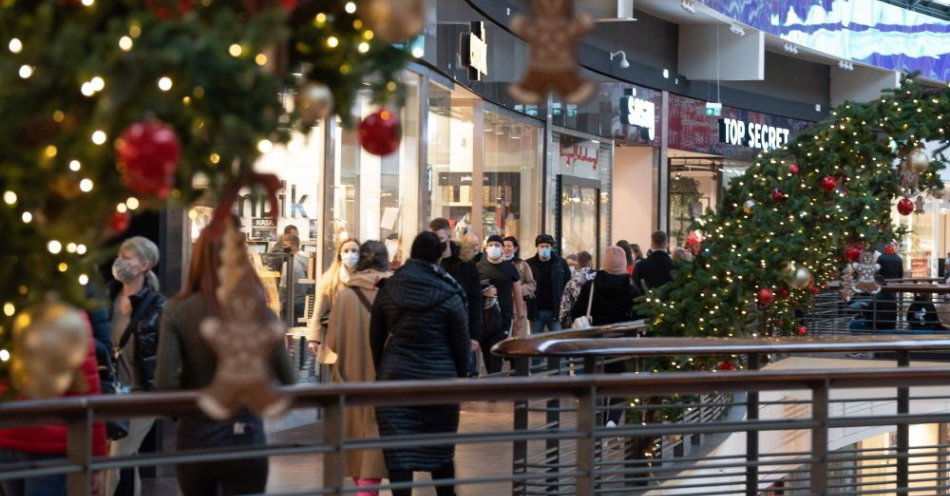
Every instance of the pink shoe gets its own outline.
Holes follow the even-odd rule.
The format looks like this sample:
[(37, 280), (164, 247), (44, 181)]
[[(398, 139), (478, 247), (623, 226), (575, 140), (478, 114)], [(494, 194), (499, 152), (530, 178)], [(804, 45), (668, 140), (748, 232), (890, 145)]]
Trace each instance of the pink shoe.
[[(369, 486), (373, 486), (381, 484), (381, 479), (361, 479), (354, 477), (353, 480), (357, 487)], [(356, 493), (357, 496), (379, 496), (379, 490), (361, 490)]]

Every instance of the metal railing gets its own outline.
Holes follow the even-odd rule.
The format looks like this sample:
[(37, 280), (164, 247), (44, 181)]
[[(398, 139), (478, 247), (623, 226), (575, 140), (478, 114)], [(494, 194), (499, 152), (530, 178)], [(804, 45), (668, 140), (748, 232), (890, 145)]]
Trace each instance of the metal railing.
[[(52, 422), (66, 423), (69, 433), (68, 451), (62, 460), (0, 466), (0, 481), (49, 474), (66, 474), (71, 495), (88, 494), (91, 473), (105, 469), (264, 457), (309, 455), (320, 459), (322, 482), (284, 494), (350, 494), (358, 489), (345, 481), (345, 455), (352, 450), (393, 449), (430, 445), (485, 445), (510, 447), (515, 470), (508, 472), (461, 471), (450, 483), (472, 485), (467, 494), (661, 494), (660, 490), (685, 494), (944, 494), (950, 488), (947, 462), (950, 446), (943, 437), (923, 445), (911, 443), (909, 427), (916, 424), (950, 423), (950, 367), (908, 368), (910, 353), (950, 349), (950, 339), (915, 336), (868, 336), (844, 338), (675, 339), (634, 337), (643, 326), (636, 324), (557, 333), (500, 343), (498, 352), (516, 358), (516, 371), (527, 369), (526, 361), (542, 353), (563, 375), (465, 380), (304, 386), (287, 389), (298, 407), (320, 408), (324, 419), (323, 437), (298, 442), (204, 450), (177, 450), (126, 457), (92, 457), (91, 429), (94, 421), (135, 416), (176, 416), (197, 414), (194, 393), (185, 392), (66, 398), (51, 400), (0, 403), (0, 427)], [(344, 436), (344, 411), (353, 406), (446, 404), (459, 402), (502, 402), (514, 404), (514, 427), (510, 430), (486, 429), (457, 433), (353, 439)], [(633, 360), (643, 357), (744, 355), (751, 370), (774, 354), (846, 353), (854, 351), (895, 353), (900, 367), (850, 370), (782, 370), (722, 372), (599, 374), (611, 354)], [(895, 432), (893, 446), (829, 449), (829, 431), (884, 428)], [(743, 433), (742, 448), (732, 452), (690, 451), (697, 436), (720, 437), (714, 446), (724, 446), (735, 433)], [(641, 420), (607, 428), (604, 418), (615, 407)], [(795, 440), (782, 449), (759, 450), (776, 434)], [(692, 409), (683, 415), (669, 415), (666, 424), (647, 412)], [(412, 483), (384, 484), (378, 488), (433, 486), (433, 481), (421, 480)], [(912, 413), (912, 402), (941, 405)], [(641, 441), (661, 439), (658, 451)], [(533, 411), (530, 405), (541, 401), (549, 410)], [(658, 403), (657, 398), (677, 398), (681, 401)], [(912, 385), (939, 389), (912, 390)], [(779, 394), (763, 401), (760, 394)], [(528, 419), (543, 425), (529, 428)], [(559, 409), (554, 422), (547, 416)], [(618, 408), (613, 399), (624, 398)]]
[(890, 334), (927, 334), (950, 333), (950, 306), (945, 306), (950, 300), (950, 286), (938, 284), (932, 279), (904, 279), (887, 281), (876, 295), (857, 294), (849, 301), (844, 301), (834, 286), (815, 295), (813, 307), (801, 317), (801, 323), (807, 327), (810, 335), (824, 336), (831, 335)]

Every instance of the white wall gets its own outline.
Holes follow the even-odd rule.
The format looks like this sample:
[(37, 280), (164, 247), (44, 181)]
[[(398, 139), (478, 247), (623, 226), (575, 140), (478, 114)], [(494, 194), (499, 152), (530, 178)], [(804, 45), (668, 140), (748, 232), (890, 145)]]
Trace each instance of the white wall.
[(653, 147), (616, 147), (612, 183), (613, 194), (612, 209), (612, 240), (616, 241), (625, 239), (632, 243), (638, 243), (645, 252), (648, 247), (650, 234), (655, 228), (657, 202), (654, 176), (655, 160)]

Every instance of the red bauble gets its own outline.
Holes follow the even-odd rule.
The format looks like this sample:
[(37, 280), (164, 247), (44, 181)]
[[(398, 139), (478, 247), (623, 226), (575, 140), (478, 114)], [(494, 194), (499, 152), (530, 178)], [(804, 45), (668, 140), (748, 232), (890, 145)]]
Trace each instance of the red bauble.
[(771, 193), (771, 199), (775, 202), (780, 203), (786, 201), (787, 195), (778, 188), (774, 188)]
[(887, 255), (892, 255), (896, 254), (896, 249), (894, 245), (892, 244), (887, 244), (884, 249), (884, 253)]
[(853, 244), (848, 246), (845, 250), (844, 255), (846, 259), (850, 262), (856, 262), (858, 261), (863, 250), (861, 246), (857, 244)]
[(774, 300), (774, 294), (772, 290), (768, 289), (760, 289), (757, 294), (757, 301), (759, 305), (764, 307), (768, 306), (772, 304)]
[(124, 212), (114, 211), (112, 216), (109, 221), (109, 227), (115, 235), (125, 232), (130, 227), (132, 216), (130, 212), (126, 211)]
[(900, 214), (905, 216), (909, 215), (914, 212), (915, 208), (913, 201), (906, 197), (898, 201), (897, 205), (897, 209)]
[(800, 172), (800, 168), (798, 164), (796, 163), (792, 163), (789, 167), (789, 172), (797, 176)]
[(830, 192), (834, 191), (837, 186), (837, 181), (834, 177), (830, 176), (825, 176), (821, 181), (821, 186), (826, 192)]
[(802, 326), (798, 326), (797, 331), (798, 336), (803, 336), (807, 335), (808, 331), (807, 327), (803, 325)]
[(126, 129), (115, 143), (117, 164), (125, 186), (136, 193), (155, 196), (162, 199), (166, 198), (174, 185), (175, 173), (178, 167), (181, 154), (181, 146), (174, 130), (159, 120), (150, 120), (133, 124)]
[(176, 19), (193, 10), (193, 0), (145, 0), (147, 10), (160, 19), (165, 20), (169, 20)]
[(390, 110), (382, 109), (366, 117), (360, 124), (358, 129), (360, 144), (369, 153), (380, 156), (385, 156), (394, 152), (398, 149), (401, 137), (401, 130), (398, 116)]
[(721, 360), (717, 365), (717, 369), (720, 371), (734, 371), (735, 367), (730, 361), (726, 360)]
[(779, 299), (784, 300), (788, 298), (790, 294), (787, 288), (780, 288), (778, 295)]

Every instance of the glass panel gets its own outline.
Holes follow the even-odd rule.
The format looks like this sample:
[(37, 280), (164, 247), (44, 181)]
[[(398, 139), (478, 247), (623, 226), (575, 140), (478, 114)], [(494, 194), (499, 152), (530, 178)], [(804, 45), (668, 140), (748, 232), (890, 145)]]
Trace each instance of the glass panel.
[(530, 246), (529, 242), (539, 233), (540, 193), (539, 175), (541, 154), (538, 146), (541, 134), (539, 127), (512, 119), (495, 112), (486, 111), (484, 122), (484, 162), (485, 166), (484, 191), (483, 233), (486, 237), (493, 234), (517, 237), (523, 246)]
[(565, 256), (587, 250), (597, 260), (598, 254), (597, 240), (599, 235), (598, 224), (598, 191), (594, 188), (578, 186), (565, 183), (562, 188), (561, 206), (562, 210), (562, 237), (561, 242), (562, 252)]
[(448, 219), (458, 233), (472, 224), (474, 194), (482, 194), (482, 186), (473, 182), (474, 148), (474, 135), (473, 112), (478, 97), (462, 89), (451, 90), (431, 81), (429, 87), (428, 156), (428, 182), (431, 195), (431, 206), (426, 212), (426, 219), (441, 217)]

